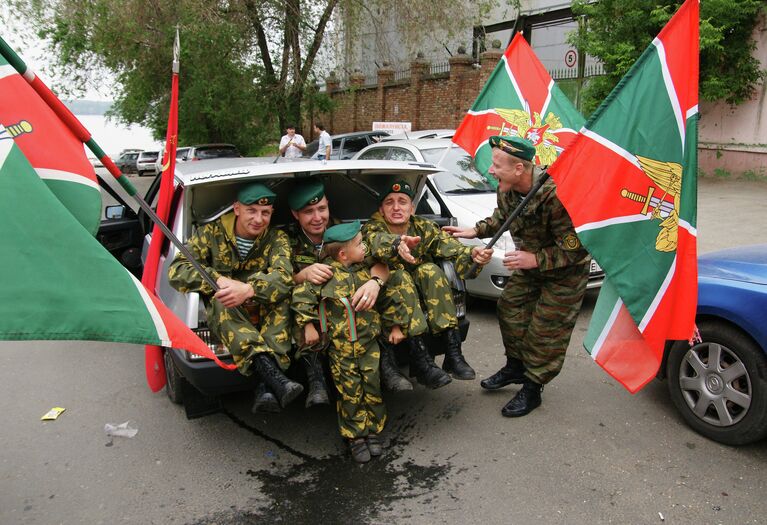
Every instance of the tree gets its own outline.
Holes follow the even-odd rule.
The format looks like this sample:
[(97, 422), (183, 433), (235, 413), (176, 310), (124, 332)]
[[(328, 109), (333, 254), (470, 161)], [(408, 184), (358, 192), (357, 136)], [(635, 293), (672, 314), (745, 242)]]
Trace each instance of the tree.
[[(574, 0), (572, 7), (574, 14), (583, 16), (580, 30), (570, 36), (570, 42), (584, 52), (597, 58), (603, 63), (606, 75), (592, 79), (586, 88), (584, 109), (588, 114), (596, 108), (633, 64), (683, 2), (672, 0), (601, 0), (593, 4), (586, 0)], [(739, 104), (753, 96), (757, 84), (765, 79), (765, 74), (753, 54), (756, 44), (751, 35), (765, 4), (762, 0), (704, 0), (700, 6), (701, 19), (700, 30), (700, 93), (703, 100), (724, 100), (731, 104)]]
[[(167, 119), (173, 38), (178, 24), (181, 35), (181, 70), (179, 101), (179, 123), (180, 141), (187, 144), (218, 141), (235, 143), (244, 153), (254, 154), (267, 142), (274, 139), (288, 123), (301, 124), (301, 116), (307, 101), (325, 111), (329, 105), (329, 98), (314, 89), (318, 58), (335, 15), (374, 9), (379, 15), (393, 12), (387, 0), (179, 0), (171, 2), (155, 0), (12, 0), (13, 16), (21, 15), (51, 46), (51, 58), (78, 88), (98, 80), (107, 71), (116, 78), (117, 91), (112, 113), (125, 123), (141, 123), (151, 128), (158, 139), (164, 136)], [(467, 0), (436, 0), (425, 3), (413, 3), (397, 0), (396, 5), (408, 13), (409, 23), (428, 35), (431, 29), (449, 30), (454, 24), (450, 17), (442, 16), (445, 10), (458, 9), (465, 13)], [(495, 3), (500, 0), (482, 0), (481, 4)]]

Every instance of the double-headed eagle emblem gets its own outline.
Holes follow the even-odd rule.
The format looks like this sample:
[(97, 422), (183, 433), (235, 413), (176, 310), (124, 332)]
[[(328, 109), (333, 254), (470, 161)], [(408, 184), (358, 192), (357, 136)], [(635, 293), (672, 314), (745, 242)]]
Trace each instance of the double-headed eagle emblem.
[(524, 110), (495, 108), (496, 113), (505, 121), (500, 130), (501, 135), (515, 135), (530, 140), (535, 147), (539, 165), (551, 165), (556, 159), (559, 154), (555, 145), (559, 142), (559, 138), (552, 131), (563, 127), (561, 121), (553, 112), (549, 112), (544, 121), (539, 113), (535, 112), (531, 114)]

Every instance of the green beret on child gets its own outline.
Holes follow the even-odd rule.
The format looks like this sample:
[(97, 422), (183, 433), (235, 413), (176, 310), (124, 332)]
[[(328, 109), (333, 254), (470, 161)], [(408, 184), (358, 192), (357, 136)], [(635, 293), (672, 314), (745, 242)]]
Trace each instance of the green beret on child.
[(524, 160), (532, 162), (536, 154), (535, 147), (531, 141), (520, 137), (510, 136), (491, 136), (488, 141), (492, 148), (498, 148), (508, 154)]
[(317, 204), (325, 195), (325, 188), (321, 181), (315, 179), (299, 182), (294, 188), (288, 196), (288, 204), (291, 210), (298, 211), (309, 205)]
[(323, 236), (323, 242), (327, 243), (338, 242), (346, 242), (353, 239), (361, 230), (361, 224), (359, 220), (356, 220), (352, 222), (339, 224), (331, 227), (326, 230)]
[(273, 205), (277, 195), (262, 183), (251, 183), (240, 189), (237, 195), (237, 201), (246, 205), (256, 204), (261, 205)]
[(408, 195), (412, 201), (415, 195), (414, 191), (412, 187), (407, 181), (399, 180), (390, 185), (383, 190), (378, 200), (381, 202), (385, 199), (385, 197), (392, 193), (402, 193)]

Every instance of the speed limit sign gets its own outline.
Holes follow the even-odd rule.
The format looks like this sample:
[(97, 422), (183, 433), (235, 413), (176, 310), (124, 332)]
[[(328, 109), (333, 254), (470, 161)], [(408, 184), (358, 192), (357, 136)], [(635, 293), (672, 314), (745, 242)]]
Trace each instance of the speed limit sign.
[(577, 54), (575, 50), (570, 49), (566, 52), (565, 57), (565, 65), (568, 67), (572, 67), (576, 65), (577, 59)]

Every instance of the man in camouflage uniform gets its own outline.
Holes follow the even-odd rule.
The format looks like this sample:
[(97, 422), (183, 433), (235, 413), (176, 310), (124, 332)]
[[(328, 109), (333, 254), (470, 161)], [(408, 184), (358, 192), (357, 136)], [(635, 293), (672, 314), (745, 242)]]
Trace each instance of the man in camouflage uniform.
[(409, 183), (399, 180), (382, 191), (379, 209), (364, 226), (363, 231), (370, 241), (372, 256), (387, 261), (391, 270), (402, 272), (398, 275), (410, 288), (414, 285), (421, 300), (415, 302), (410, 329), (427, 324), (431, 333), (445, 340), (445, 355), (442, 370), (437, 367), (421, 337), (411, 338), (411, 376), (416, 376), (419, 382), (431, 388), (438, 388), (451, 382), (448, 372), (458, 379), (469, 380), (475, 378), (475, 373), (463, 357), (455, 305), (449, 281), (438, 264), (440, 260), (452, 260), (459, 276), (465, 277), (474, 261), (481, 267), (489, 261), (493, 252), (479, 247), (471, 248), (454, 239), (434, 222), (414, 215), (413, 190)]
[[(329, 205), (322, 182), (314, 178), (296, 183), (289, 194), (288, 204), (296, 221), (283, 229), (289, 238), (294, 283), (298, 285), (308, 281), (317, 285), (325, 284), (332, 276), (332, 268), (320, 260), (324, 234), (332, 220), (330, 216)], [(358, 310), (365, 310), (374, 307), (383, 315), (391, 314), (402, 300), (401, 280), (396, 277), (392, 281), (386, 265), (368, 258), (371, 279), (360, 287), (352, 298), (352, 304)], [(302, 331), (294, 324), (293, 336), (297, 344), (296, 359), (302, 360), (305, 364), (309, 381), (309, 393), (307, 397), (307, 406), (328, 402), (317, 349), (304, 344)], [(391, 391), (412, 390), (412, 385), (398, 370), (390, 349), (390, 333), (383, 333), (381, 339), (381, 373), (384, 386)], [(401, 330), (407, 337), (410, 323), (405, 323)]]
[[(341, 435), (348, 440), (354, 461), (363, 463), (381, 454), (381, 443), (378, 435), (383, 430), (386, 419), (386, 411), (380, 389), (378, 337), (382, 328), (379, 314), (373, 309), (355, 311), (351, 298), (358, 289), (370, 280), (370, 273), (365, 262), (366, 250), (360, 231), (359, 220), (352, 223), (340, 224), (327, 229), (322, 239), (327, 243), (326, 250), (333, 259), (325, 259), (333, 275), (323, 284), (319, 285), (307, 280), (294, 289), (292, 304), (297, 324), (304, 333), (307, 343), (315, 343), (320, 339), (314, 323), (319, 324), (321, 331), (329, 336), (330, 344), (328, 351), (334, 383), (339, 396), (337, 403), (338, 422)], [(390, 320), (388, 324), (399, 324), (407, 321), (407, 314), (401, 307)]]
[(240, 189), (232, 211), (212, 222), (199, 227), (186, 244), (190, 252), (215, 280), (219, 289), (216, 293), (181, 252), (177, 255), (169, 270), (169, 283), (180, 292), (199, 292), (205, 303), (209, 327), (228, 348), (241, 374), (249, 376), (255, 371), (261, 383), (267, 385), (277, 396), (281, 405), (285, 406), (299, 395), (303, 389), (301, 385), (288, 379), (283, 372), (290, 364), (288, 353), (291, 346), (289, 327), (292, 274), (288, 240), (284, 233), (269, 228), (275, 194), (261, 183), (251, 183)]
[[(511, 224), (509, 230), (513, 237), (522, 240), (522, 249), (505, 253), (504, 266), (512, 272), (498, 302), (497, 309), (507, 362), (498, 372), (481, 382), (483, 389), (494, 390), (512, 383), (523, 384), (522, 389), (502, 408), (502, 415), (509, 417), (524, 416), (540, 405), (542, 388), (560, 372), (585, 291), (588, 277), (590, 258), (575, 233), (570, 217), (556, 195), (556, 185), (549, 179), (531, 200), (522, 213)], [(493, 149), (490, 172), (498, 181), (498, 206), (490, 217), (478, 222), (473, 229), (448, 228), (455, 237), (492, 237), (533, 186), (534, 181), (532, 160), (536, 153), (532, 143), (522, 138), (494, 136), (489, 141)]]

